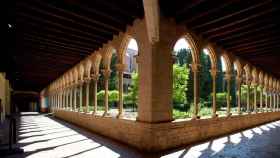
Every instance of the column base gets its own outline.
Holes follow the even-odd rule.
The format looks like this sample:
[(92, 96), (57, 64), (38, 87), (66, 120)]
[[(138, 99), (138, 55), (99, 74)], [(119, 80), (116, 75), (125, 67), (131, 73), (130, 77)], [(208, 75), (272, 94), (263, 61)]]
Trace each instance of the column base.
[(212, 118), (218, 118), (218, 114), (214, 114), (213, 113)]
[(195, 120), (200, 119), (200, 116), (192, 116), (192, 120)]
[(227, 116), (228, 117), (232, 116), (232, 113), (227, 113), (226, 117)]
[(109, 113), (105, 111), (102, 116), (104, 117), (109, 116)]
[(124, 113), (119, 113), (117, 116), (118, 119), (122, 119), (124, 117), (123, 114)]

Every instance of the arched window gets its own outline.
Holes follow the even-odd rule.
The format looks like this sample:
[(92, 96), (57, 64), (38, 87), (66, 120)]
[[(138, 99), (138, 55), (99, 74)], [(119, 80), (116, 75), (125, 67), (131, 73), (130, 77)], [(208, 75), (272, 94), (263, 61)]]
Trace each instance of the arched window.
[(125, 51), (124, 58), (124, 63), (126, 66), (126, 68), (123, 75), (123, 87), (124, 97), (123, 95), (124, 101), (124, 118), (132, 119), (136, 119), (137, 116), (138, 98), (139, 81), (138, 64), (136, 59), (138, 55), (138, 46), (137, 42), (134, 38), (130, 38)]
[(173, 91), (172, 95), (173, 105), (173, 118), (176, 119), (190, 117), (192, 116), (192, 111), (191, 113), (193, 101), (193, 79), (190, 67), (189, 65), (192, 63), (192, 56), (191, 51), (192, 51), (188, 42), (185, 38), (180, 38), (176, 43), (173, 49), (174, 64), (173, 65)]

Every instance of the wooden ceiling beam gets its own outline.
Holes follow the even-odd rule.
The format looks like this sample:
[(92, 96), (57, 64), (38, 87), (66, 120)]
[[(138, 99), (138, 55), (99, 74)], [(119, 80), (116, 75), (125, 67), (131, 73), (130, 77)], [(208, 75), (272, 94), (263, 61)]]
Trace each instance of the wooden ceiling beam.
[[(109, 25), (104, 25), (103, 23), (95, 21), (95, 23), (91, 25), (90, 25), (83, 23), (80, 21), (73, 20), (72, 18), (68, 18), (64, 16), (58, 15), (51, 12), (45, 11), (43, 10), (30, 5), (31, 4), (27, 5), (23, 3), (16, 3), (17, 5), (21, 5), (21, 6), (26, 8), (24, 9), (29, 9), (34, 11), (40, 14), (42, 14), (48, 17), (52, 17), (61, 21), (66, 21), (72, 24), (73, 25), (79, 25), (85, 28), (91, 29), (96, 31), (108, 34), (116, 33), (122, 31), (121, 29), (117, 29), (116, 27), (113, 27)], [(79, 19), (83, 18), (84, 19), (83, 17), (76, 14), (72, 12), (70, 12), (73, 18), (73, 14), (76, 18), (78, 16)], [(66, 14), (68, 14), (70, 13), (62, 9), (58, 10)], [(96, 27), (96, 24), (102, 26), (100, 27)], [(94, 20), (88, 19), (86, 20), (90, 20), (91, 22)], [(57, 7), (56, 9), (58, 9)], [(107, 29), (104, 29), (105, 28)]]
[(107, 40), (105, 39), (109, 38), (109, 34), (107, 38), (100, 35), (94, 34), (90, 32), (86, 32), (79, 29), (70, 27), (68, 26), (53, 22), (49, 20), (45, 19), (40, 19), (40, 18), (33, 15), (29, 15), (25, 13), (19, 13), (19, 16), (29, 19), (30, 19), (36, 22), (43, 23), (47, 25), (50, 25), (52, 27), (54, 26), (61, 29), (70, 31), (78, 33), (82, 35), (92, 36), (90, 37), (100, 39)]
[[(227, 47), (224, 47), (228, 50), (242, 48), (246, 46), (249, 46), (254, 45), (260, 43), (266, 42), (275, 41), (279, 39), (280, 39), (280, 38), (272, 38), (274, 39), (268, 38), (264, 38), (264, 39), (252, 41), (251, 42), (247, 42), (240, 44)], [(280, 44), (280, 41), (279, 42)]]
[(243, 32), (236, 34), (223, 38), (219, 38), (218, 40), (219, 42), (224, 41), (230, 40), (235, 38), (239, 38), (246, 35), (251, 34), (257, 34), (257, 33), (262, 31), (265, 30), (270, 29), (276, 26), (275, 24), (271, 24), (267, 25), (263, 26), (265, 27), (261, 27), (256, 29), (252, 29), (248, 31)]

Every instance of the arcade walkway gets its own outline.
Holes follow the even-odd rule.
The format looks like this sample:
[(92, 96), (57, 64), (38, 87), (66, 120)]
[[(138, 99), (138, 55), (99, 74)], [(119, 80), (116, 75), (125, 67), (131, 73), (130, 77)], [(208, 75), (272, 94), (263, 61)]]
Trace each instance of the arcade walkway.
[(20, 147), (25, 151), (24, 155), (18, 155), (10, 156), (9, 158), (19, 157), (38, 158), (66, 158), (70, 157), (93, 158), (134, 158), (143, 157), (147, 158), (151, 157), (174, 158), (181, 158), (185, 157), (190, 158), (206, 158), (210, 157), (225, 158), (273, 158), (280, 157), (280, 121), (270, 123), (227, 136), (192, 146), (165, 152), (152, 154), (143, 153), (125, 145), (89, 132), (78, 127), (57, 119), (51, 116), (34, 113), (25, 113), (19, 120), (19, 130), (18, 134), (19, 140), (18, 142)]

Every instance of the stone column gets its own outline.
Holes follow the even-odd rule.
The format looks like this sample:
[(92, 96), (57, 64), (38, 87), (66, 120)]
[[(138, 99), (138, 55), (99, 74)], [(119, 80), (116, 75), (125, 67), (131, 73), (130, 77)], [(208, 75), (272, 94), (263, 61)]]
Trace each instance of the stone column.
[(74, 97), (73, 104), (73, 110), (76, 111), (77, 109), (77, 85), (74, 85), (73, 88), (74, 92), (74, 96), (72, 97)]
[(256, 114), (258, 110), (257, 109), (257, 86), (255, 83), (254, 88), (254, 111)]
[(270, 97), (270, 111), (272, 111), (272, 106), (273, 105), (272, 101), (273, 103), (272, 98), (273, 100), (272, 96), (272, 92), (270, 92), (269, 97), (270, 95), (269, 99)]
[(279, 111), (279, 92), (277, 92), (277, 111)]
[(263, 86), (260, 86), (260, 111), (263, 112)]
[(83, 81), (80, 81), (79, 84), (79, 108), (78, 110), (80, 113), (82, 108), (83, 110), (83, 92), (82, 94), (83, 90)]
[(93, 74), (91, 77), (93, 81), (93, 87), (94, 85), (93, 90), (93, 114), (92, 112), (93, 116), (97, 111), (97, 92), (98, 84), (99, 74)]
[(64, 90), (61, 90), (61, 109), (64, 109)]
[(227, 116), (230, 116), (231, 115), (231, 111), (230, 98), (231, 94), (230, 96), (230, 85), (231, 81), (230, 83), (231, 79), (231, 74), (227, 73), (226, 72), (225, 77), (227, 84)]
[(68, 86), (65, 90), (65, 96), (66, 102), (65, 100), (66, 106), (67, 111), (69, 108), (69, 103), (68, 90)]
[(266, 113), (268, 110), (268, 92), (266, 87), (265, 92), (266, 90), (265, 99), (265, 103), (266, 103), (265, 107)]
[(116, 67), (117, 67), (118, 77), (118, 85), (119, 95), (118, 110), (119, 112), (117, 117), (120, 118), (122, 117), (123, 113), (123, 72), (125, 71), (126, 65), (124, 64), (117, 64)]
[(212, 75), (212, 118), (214, 118), (218, 116), (216, 112), (217, 108), (216, 107), (216, 84), (217, 70), (216, 68), (212, 68), (210, 71), (211, 77)]
[(85, 81), (86, 85), (86, 101), (85, 105), (86, 104), (85, 110), (86, 114), (89, 110), (89, 95), (90, 81), (91, 81), (88, 77)]
[(107, 69), (103, 70), (102, 72), (104, 76), (104, 84), (105, 88), (104, 86), (105, 91), (104, 98), (104, 112), (103, 116), (108, 115), (109, 107), (109, 102), (108, 104), (109, 100), (108, 101), (109, 97), (109, 88), (108, 90), (109, 86), (109, 80), (110, 78), (111, 70)]
[(242, 77), (241, 76), (237, 76), (236, 79), (237, 93), (237, 111), (240, 116), (241, 113), (241, 89)]
[(198, 108), (199, 104), (198, 106), (199, 102), (199, 77), (198, 79), (199, 75), (198, 77), (199, 73), (198, 75), (199, 71), (199, 67), (200, 65), (196, 63), (192, 63), (194, 64), (191, 64), (191, 69), (193, 73), (193, 83), (194, 81), (193, 85), (194, 83), (193, 87), (194, 85), (193, 91), (194, 89), (194, 109), (192, 118), (195, 119), (201, 118), (198, 116), (199, 110), (199, 106)]
[(250, 81), (247, 81), (247, 109), (246, 109), (248, 114), (252, 113), (251, 112), (250, 107), (250, 83), (251, 85)]
[(72, 85), (70, 86), (69, 87), (69, 95), (70, 101), (69, 102), (71, 112), (73, 109), (73, 94), (72, 87), (73, 89)]
[(276, 111), (276, 92), (274, 90), (273, 95), (273, 111)]

